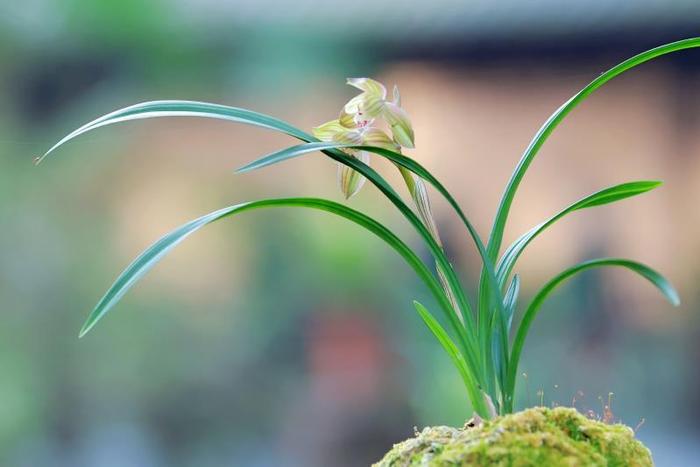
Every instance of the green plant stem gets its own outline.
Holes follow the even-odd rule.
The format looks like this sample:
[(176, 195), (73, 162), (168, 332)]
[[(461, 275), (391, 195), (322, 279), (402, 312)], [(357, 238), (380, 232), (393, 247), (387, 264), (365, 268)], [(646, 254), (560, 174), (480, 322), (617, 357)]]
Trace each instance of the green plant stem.
[[(433, 215), (428, 193), (424, 183), (419, 177), (400, 165), (395, 164), (400, 173), (413, 200), (414, 206), (427, 229), (429, 230), (444, 253), (444, 246), (441, 239), (438, 228)], [(461, 320), (464, 324), (464, 316), (467, 312), (471, 317), (471, 310), (462, 310), (459, 305), (455, 293), (450, 286), (445, 273), (436, 261), (435, 265), (439, 280), (448, 298), (452, 304), (454, 309), (458, 311)]]
[[(454, 270), (448, 260), (443, 251), (423, 223), (416, 215), (401, 199), (389, 184), (372, 168), (355, 158), (351, 158), (339, 151), (322, 151), (333, 159), (355, 170), (368, 179), (373, 184), (391, 201), (418, 232), (424, 240), (438, 264), (444, 271), (448, 284), (457, 294), (458, 303), (466, 310), (470, 309), (463, 290)], [(465, 353), (465, 357), (472, 365), (477, 381), (484, 383), (478, 364), (478, 351), (474, 344), (474, 334), (465, 329), (457, 314), (457, 309), (448, 315), (450, 328), (457, 334), (458, 342), (462, 342), (462, 349)]]

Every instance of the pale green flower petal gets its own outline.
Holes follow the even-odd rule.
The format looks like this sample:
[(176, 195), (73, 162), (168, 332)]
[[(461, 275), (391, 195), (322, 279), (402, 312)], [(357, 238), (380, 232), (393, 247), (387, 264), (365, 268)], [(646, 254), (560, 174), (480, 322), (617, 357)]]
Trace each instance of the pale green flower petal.
[(358, 129), (348, 129), (341, 126), (342, 130), (335, 133), (333, 136), (332, 140), (339, 143), (346, 144), (359, 145), (363, 144), (363, 139), (362, 132)]
[(385, 101), (381, 96), (365, 92), (352, 98), (344, 107), (344, 112), (355, 116), (356, 121), (362, 121), (370, 123), (375, 118), (381, 114), (383, 110)]
[(412, 196), (420, 216), (426, 226), (438, 244), (442, 245), (437, 226), (433, 215), (428, 193), (427, 187), (423, 179), (413, 174), (410, 175), (413, 177), (413, 185)]
[(356, 117), (356, 121), (369, 122), (382, 113), (387, 94), (386, 88), (380, 83), (374, 80), (367, 78), (348, 78), (347, 83), (363, 91), (360, 95), (353, 97), (344, 107), (344, 111)]
[(315, 137), (323, 141), (333, 141), (345, 144), (353, 144), (358, 145), (362, 144), (363, 139), (361, 129), (349, 128), (341, 124), (339, 119), (336, 119), (323, 124), (317, 127), (313, 128), (313, 133)]
[[(346, 199), (348, 199), (356, 194), (362, 187), (366, 181), (365, 177), (354, 170), (342, 164), (338, 164), (338, 172), (337, 174), (339, 187)], [(364, 151), (359, 151), (352, 155), (348, 155), (348, 157), (355, 157), (366, 164), (370, 162), (369, 154)]]
[(348, 130), (336, 119), (325, 123), (312, 129), (313, 135), (320, 140), (329, 142), (334, 140), (334, 135), (340, 132)]
[(388, 124), (390, 125), (394, 139), (397, 143), (404, 147), (410, 148), (414, 148), (414, 134), (410, 120), (407, 113), (399, 106), (391, 102), (385, 102), (383, 114)]
[(372, 127), (363, 131), (362, 135), (363, 139), (362, 144), (371, 146), (375, 146), (394, 151), (400, 150), (400, 146), (395, 143), (385, 132), (378, 128)]
[(393, 100), (392, 102), (396, 105), (400, 107), (401, 105), (401, 101), (399, 89), (397, 85), (394, 85), (393, 90)]
[(385, 100), (387, 95), (387, 91), (383, 84), (377, 81), (370, 78), (347, 78), (347, 84), (348, 84), (370, 94), (372, 94), (379, 97), (380, 99)]
[(357, 127), (357, 123), (353, 114), (347, 113), (344, 108), (340, 114), (339, 120), (340, 124), (341, 125), (347, 128), (355, 128)]

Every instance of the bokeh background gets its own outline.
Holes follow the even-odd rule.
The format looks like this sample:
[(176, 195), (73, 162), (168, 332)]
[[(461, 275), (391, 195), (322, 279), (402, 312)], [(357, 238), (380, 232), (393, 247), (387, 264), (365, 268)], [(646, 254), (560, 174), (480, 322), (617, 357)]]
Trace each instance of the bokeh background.
[[(232, 170), (258, 156), (294, 143), (287, 138), (247, 126), (182, 118), (124, 124), (85, 135), (36, 168), (31, 160), (72, 128), (113, 109), (144, 100), (170, 98), (214, 101), (274, 114), (306, 129), (332, 118), (354, 91), (343, 84), (346, 76), (371, 76), (399, 87), (415, 126), (417, 148), (409, 153), (434, 172), (450, 188), (485, 237), (505, 182), (531, 136), (554, 109), (599, 73), (632, 54), (658, 44), (694, 35), (700, 25), (700, 5), (695, 1), (438, 1), (430, 2), (275, 0), (78, 1), (27, 0), (0, 4), (0, 464), (10, 466), (366, 466), (419, 425), (462, 424), (471, 414), (457, 374), (412, 309), (411, 298), (431, 303), (425, 289), (391, 250), (358, 228), (317, 212), (270, 211), (246, 215), (204, 229), (169, 256), (86, 339), (76, 339), (82, 320), (120, 270), (143, 248), (177, 225), (223, 206), (255, 198), (300, 195), (342, 199), (335, 185), (335, 166), (320, 154), (239, 177)], [(665, 272), (679, 288), (684, 305), (673, 310), (645, 283), (622, 270), (583, 274), (552, 297), (537, 321), (525, 350), (518, 406), (539, 404), (566, 404), (600, 412), (600, 399), (612, 392), (615, 417), (639, 429), (637, 435), (652, 447), (658, 465), (692, 465), (700, 454), (700, 308), (700, 210), (700, 51), (687, 51), (657, 60), (615, 80), (575, 111), (546, 143), (520, 189), (507, 230), (507, 241), (571, 202), (602, 187), (636, 179), (663, 179), (665, 186), (641, 197), (574, 215), (537, 240), (519, 264), (526, 299), (553, 273), (582, 259), (605, 255), (634, 257)], [(461, 226), (442, 202), (434, 206), (454, 262), (470, 285), (478, 276), (478, 260)], [(426, 255), (415, 235), (374, 189), (367, 186), (350, 204), (380, 218)], [(392, 167), (375, 159), (374, 166), (398, 183)]]

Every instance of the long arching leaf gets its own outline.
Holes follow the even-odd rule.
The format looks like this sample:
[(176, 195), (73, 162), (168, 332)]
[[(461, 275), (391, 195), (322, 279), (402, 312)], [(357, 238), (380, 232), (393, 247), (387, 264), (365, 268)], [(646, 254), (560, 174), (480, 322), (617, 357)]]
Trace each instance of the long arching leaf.
[[(279, 131), (307, 142), (319, 142), (315, 137), (285, 122), (267, 115), (239, 108), (194, 101), (153, 101), (138, 104), (115, 111), (86, 124), (72, 132), (63, 138), (38, 159), (37, 164), (61, 146), (84, 133), (108, 125), (133, 120), (166, 117), (196, 117), (211, 118), (247, 124)], [(457, 335), (467, 358), (477, 360), (478, 350), (475, 327), (470, 306), (463, 289), (451, 265), (443, 252), (430, 233), (413, 211), (405, 204), (401, 198), (377, 172), (357, 159), (348, 157), (342, 151), (329, 149), (322, 152), (336, 161), (354, 169), (368, 179), (392, 202), (419, 233), (445, 274), (451, 288), (456, 294), (460, 306), (470, 318), (465, 320), (466, 329), (461, 325), (456, 309), (450, 312), (450, 326)]]
[(37, 164), (60, 147), (79, 136), (85, 133), (104, 126), (135, 120), (168, 117), (187, 117), (210, 118), (251, 125), (283, 132), (289, 135), (304, 141), (318, 141), (313, 136), (283, 121), (271, 116), (241, 108), (203, 102), (180, 100), (162, 100), (141, 103), (126, 107), (107, 114), (83, 125), (64, 137), (55, 144), (42, 156), (37, 160)]
[[(505, 314), (499, 291), (498, 282), (493, 266), (481, 239), (476, 230), (459, 205), (442, 183), (420, 164), (414, 160), (399, 153), (379, 147), (347, 144), (332, 142), (314, 142), (290, 147), (267, 155), (253, 161), (238, 169), (237, 173), (243, 173), (262, 168), (310, 153), (347, 148), (368, 151), (385, 158), (421, 177), (433, 186), (448, 202), (458, 215), (467, 229), (481, 257), (486, 273), (486, 280), (492, 285), (490, 298), (495, 305), (497, 313)], [(480, 333), (483, 349), (487, 346), (489, 324), (491, 320), (487, 314), (479, 313), (479, 319), (481, 324)]]
[[(614, 78), (635, 67), (660, 56), (687, 49), (700, 47), (700, 36), (662, 45), (641, 53), (622, 62), (598, 76), (556, 110), (547, 120), (537, 132), (522, 155), (503, 193), (493, 224), (487, 245), (488, 256), (494, 263), (497, 259), (502, 243), (506, 224), (511, 206), (517, 190), (524, 176), (539, 150), (550, 135), (567, 115), (596, 90)], [(481, 308), (485, 302), (484, 298), (490, 296), (488, 289), (491, 282), (487, 280), (487, 271), (482, 269), (479, 286), (479, 303)]]
[[(261, 113), (235, 107), (196, 101), (172, 100), (145, 102), (117, 110), (96, 119), (78, 128), (60, 140), (38, 159), (37, 164), (64, 144), (85, 133), (104, 126), (134, 120), (167, 117), (197, 117), (219, 119), (277, 130), (306, 142), (319, 146), (306, 152), (320, 150), (342, 163), (345, 158), (341, 151), (333, 151), (338, 145), (320, 143), (317, 138), (283, 121)], [(458, 205), (440, 183), (422, 167), (411, 159), (394, 152), (372, 147), (364, 148), (387, 158), (429, 181), (444, 195), (466, 225), (482, 256), (486, 257), (485, 248), (479, 236)], [(461, 287), (457, 287), (457, 293), (462, 295), (461, 301), (466, 302)], [(261, 167), (278, 161), (261, 161)], [(467, 310), (471, 309), (467, 303), (459, 303)], [(243, 169), (250, 170), (256, 167), (251, 164)], [(487, 269), (493, 267), (487, 264)], [(495, 272), (492, 276), (495, 281)], [(284, 158), (275, 157), (280, 160)]]
[(570, 205), (555, 215), (531, 229), (512, 243), (506, 250), (498, 264), (496, 271), (499, 287), (503, 287), (517, 260), (529, 243), (546, 229), (568, 214), (579, 210), (608, 204), (647, 192), (661, 185), (661, 181), (636, 181), (618, 185), (604, 189), (586, 197)]
[[(169, 252), (186, 238), (201, 228), (213, 222), (242, 212), (269, 207), (304, 207), (329, 212), (349, 220), (363, 227), (378, 236), (401, 255), (428, 287), (448, 317), (451, 310), (449, 302), (438, 282), (425, 265), (411, 249), (386, 227), (363, 213), (329, 200), (310, 198), (287, 198), (283, 199), (272, 199), (243, 203), (218, 210), (187, 223), (164, 236), (139, 255), (119, 276), (98, 303), (88, 317), (80, 332), (80, 338), (91, 330), (100, 319), (113, 308), (135, 283), (139, 280)], [(474, 380), (479, 368), (472, 363), (464, 362), (470, 376), (465, 380), (465, 384), (471, 384), (470, 393), (478, 397), (479, 393)], [(485, 407), (480, 407), (481, 414), (487, 414)], [(464, 368), (458, 367), (461, 373)]]
[[(652, 283), (666, 297), (669, 302), (675, 306), (681, 304), (678, 294), (669, 281), (657, 272), (645, 265), (631, 260), (616, 258), (602, 258), (580, 263), (564, 271), (549, 281), (536, 295), (528, 306), (519, 325), (513, 344), (510, 360), (510, 365), (508, 379), (508, 394), (514, 394), (517, 371), (519, 361), (526, 337), (533, 322), (546, 298), (562, 283), (579, 272), (598, 267), (616, 266), (626, 268), (640, 275)], [(507, 410), (513, 410), (511, 405)]]
[(614, 78), (635, 67), (663, 55), (687, 49), (700, 47), (700, 37), (695, 37), (663, 45), (641, 53), (624, 61), (603, 73), (602, 73), (555, 111), (538, 131), (523, 154), (504, 191), (494, 222), (488, 244), (488, 249), (490, 257), (495, 260), (500, 248), (509, 211), (518, 187), (532, 161), (548, 137), (568, 114), (596, 90)]
[[(404, 257), (432, 291), (441, 290), (434, 277), (411, 249), (390, 231), (378, 222), (367, 216), (346, 206), (328, 200), (311, 198), (285, 198), (281, 199), (269, 199), (243, 203), (218, 210), (189, 222), (183, 225), (164, 236), (139, 255), (119, 276), (88, 317), (81, 331), (81, 336), (88, 332), (123, 296), (127, 291), (170, 251), (187, 237), (206, 225), (229, 216), (251, 210), (269, 207), (303, 207), (327, 211), (355, 222), (381, 238)], [(446, 302), (444, 295), (439, 301)]]

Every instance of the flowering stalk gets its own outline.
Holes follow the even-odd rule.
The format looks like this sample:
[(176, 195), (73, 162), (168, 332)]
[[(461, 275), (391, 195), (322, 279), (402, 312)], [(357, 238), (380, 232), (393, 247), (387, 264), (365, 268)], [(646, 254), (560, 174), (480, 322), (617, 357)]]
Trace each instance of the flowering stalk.
[[(387, 100), (387, 92), (384, 85), (369, 78), (348, 78), (347, 83), (363, 91), (345, 104), (338, 118), (320, 125), (313, 130), (314, 136), (323, 141), (332, 141), (344, 144), (365, 145), (373, 145), (401, 153), (402, 148), (415, 148), (414, 133), (408, 114), (401, 106), (401, 99), (398, 87), (394, 86), (392, 100)], [(418, 214), (439, 246), (443, 248), (438, 229), (433, 215), (426, 185), (424, 181), (403, 167), (396, 165), (403, 178)], [(355, 195), (364, 185), (364, 177), (348, 166), (338, 164), (338, 179), (339, 187), (346, 199)], [(436, 262), (436, 269), (441, 285), (463, 324), (465, 311), (458, 304), (455, 292), (450, 286), (443, 268)], [(369, 154), (363, 150), (344, 149), (349, 157), (354, 157), (369, 165)], [(391, 137), (374, 125), (378, 119), (383, 120), (390, 129)]]

